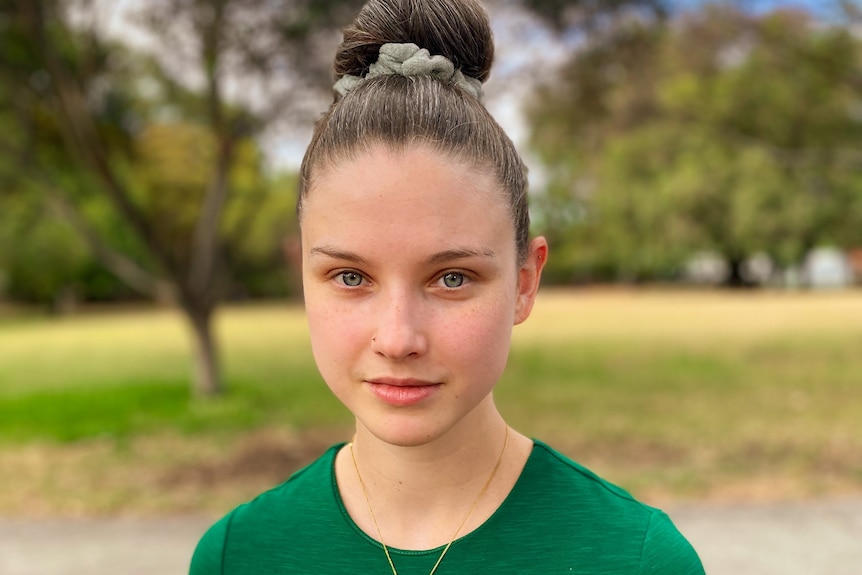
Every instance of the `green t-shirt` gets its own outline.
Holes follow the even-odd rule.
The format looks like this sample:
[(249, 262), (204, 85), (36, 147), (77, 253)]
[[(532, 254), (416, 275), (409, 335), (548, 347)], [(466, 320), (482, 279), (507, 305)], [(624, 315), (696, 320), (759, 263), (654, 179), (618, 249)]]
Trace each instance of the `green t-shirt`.
[[(703, 575), (703, 568), (695, 551), (664, 513), (644, 504), (537, 440), (520, 478), (501, 506), (481, 527), (455, 541), (437, 570), (437, 575), (523, 574), (634, 575), (638, 574)], [(190, 575), (332, 574), (389, 575), (391, 571), (381, 545), (358, 528), (348, 514), (340, 498), (334, 474), (334, 458), (341, 445), (335, 445), (316, 461), (277, 487), (240, 506), (210, 528), (198, 544), (191, 565)], [(428, 575), (443, 547), (424, 551), (389, 549), (399, 575)]]

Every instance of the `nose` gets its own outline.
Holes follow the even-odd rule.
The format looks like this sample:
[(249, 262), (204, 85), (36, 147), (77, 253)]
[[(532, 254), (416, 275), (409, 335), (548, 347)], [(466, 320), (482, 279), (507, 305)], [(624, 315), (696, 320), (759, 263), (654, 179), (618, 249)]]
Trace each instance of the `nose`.
[(423, 318), (424, 314), (421, 304), (421, 296), (412, 294), (404, 290), (393, 290), (388, 293), (381, 293), (377, 313), (377, 320), (376, 329), (371, 342), (373, 352), (394, 361), (400, 361), (408, 358), (421, 356), (427, 349), (427, 340)]

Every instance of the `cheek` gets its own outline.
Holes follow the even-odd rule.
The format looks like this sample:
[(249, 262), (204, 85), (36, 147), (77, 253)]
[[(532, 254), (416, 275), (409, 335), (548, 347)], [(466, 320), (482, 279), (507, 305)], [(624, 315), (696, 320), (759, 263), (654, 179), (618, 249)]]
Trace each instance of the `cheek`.
[(366, 328), (353, 307), (315, 301), (314, 299), (306, 299), (306, 313), (311, 345), (315, 360), (320, 370), (324, 376), (340, 365), (343, 367), (343, 359), (355, 354), (357, 349), (368, 343), (371, 337), (365, 338)]
[(457, 319), (449, 318), (449, 322), (440, 328), (439, 333), (446, 334), (438, 339), (438, 345), (445, 344), (451, 357), (457, 357), (460, 364), (470, 371), (481, 372), (483, 376), (496, 378), (502, 372), (508, 356), (511, 338), (512, 318), (501, 310), (508, 309), (502, 301), (497, 304), (486, 305), (465, 310), (458, 314)]

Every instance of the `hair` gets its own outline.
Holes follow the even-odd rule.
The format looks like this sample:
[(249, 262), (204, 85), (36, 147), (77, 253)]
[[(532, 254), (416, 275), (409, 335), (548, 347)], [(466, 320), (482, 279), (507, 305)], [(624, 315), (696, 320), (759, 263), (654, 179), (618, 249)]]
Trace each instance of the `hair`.
[[(302, 162), (297, 212), (301, 223), (303, 201), (313, 188), (316, 175), (377, 145), (384, 145), (394, 150), (403, 150), (412, 144), (424, 144), (454, 160), (470, 163), (494, 176), (507, 197), (515, 229), (517, 255), (520, 263), (525, 259), (529, 240), (529, 217), (526, 193), (527, 186), (526, 169), (513, 143), (477, 98), (455, 85), (429, 76), (403, 76), (394, 75), (368, 79), (343, 96), (336, 95), (331, 107), (316, 124), (313, 136)], [(336, 53), (334, 64), (336, 79), (348, 74), (363, 77), (378, 57), (380, 46), (387, 43), (413, 43), (435, 55), (444, 55), (465, 75), (484, 82), (488, 78), (493, 60), (494, 45), (488, 16), (478, 0), (369, 0), (344, 32), (343, 41)]]

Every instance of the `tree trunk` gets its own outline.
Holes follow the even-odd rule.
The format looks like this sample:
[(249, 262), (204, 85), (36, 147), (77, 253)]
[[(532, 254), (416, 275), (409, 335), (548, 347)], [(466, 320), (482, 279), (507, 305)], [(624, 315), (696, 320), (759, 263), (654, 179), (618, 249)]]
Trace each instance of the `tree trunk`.
[(213, 309), (199, 310), (189, 310), (184, 310), (191, 325), (192, 331), (194, 348), (193, 353), (194, 371), (193, 375), (194, 391), (198, 397), (210, 397), (218, 395), (223, 392), (219, 360), (218, 347), (213, 333), (212, 324)]
[(740, 257), (736, 258), (733, 257), (728, 259), (728, 276), (726, 280), (726, 286), (734, 289), (741, 288), (747, 288), (752, 287), (751, 282), (744, 276), (743, 269), (745, 259)]

